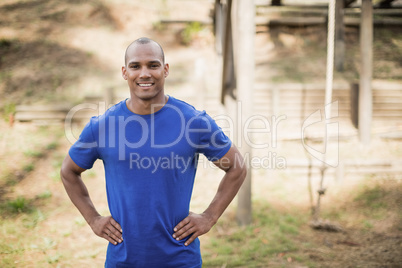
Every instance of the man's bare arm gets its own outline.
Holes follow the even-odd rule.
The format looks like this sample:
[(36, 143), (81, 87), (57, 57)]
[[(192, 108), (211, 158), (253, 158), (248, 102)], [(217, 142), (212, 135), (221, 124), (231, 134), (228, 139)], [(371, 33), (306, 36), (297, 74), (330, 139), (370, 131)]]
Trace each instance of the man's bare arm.
[(87, 189), (81, 178), (81, 173), (86, 170), (80, 167), (67, 155), (63, 162), (60, 174), (64, 186), (68, 195), (73, 203), (78, 209), (92, 229), (95, 234), (107, 240), (115, 245), (123, 241), (121, 226), (110, 216), (105, 217), (100, 215), (97, 211), (90, 197)]
[(214, 163), (214, 164), (226, 172), (221, 181), (216, 194), (214, 198), (206, 210), (200, 214), (192, 213), (192, 212), (175, 227), (173, 237), (178, 240), (180, 240), (190, 236), (190, 238), (186, 241), (185, 245), (188, 245), (192, 242), (199, 236), (208, 232), (217, 221), (238, 192), (246, 176), (247, 170), (242, 157), (240, 153), (234, 145), (222, 158)]

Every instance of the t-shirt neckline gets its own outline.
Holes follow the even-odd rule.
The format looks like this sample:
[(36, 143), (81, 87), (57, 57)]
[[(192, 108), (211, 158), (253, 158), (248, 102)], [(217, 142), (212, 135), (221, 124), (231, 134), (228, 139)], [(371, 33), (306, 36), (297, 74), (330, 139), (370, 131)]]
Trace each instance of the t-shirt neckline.
[(122, 101), (122, 107), (126, 114), (130, 115), (131, 116), (135, 115), (133, 116), (148, 117), (155, 116), (159, 114), (164, 112), (167, 108), (167, 104), (171, 105), (172, 98), (170, 95), (166, 95), (168, 98), (167, 102), (165, 103), (161, 109), (154, 113), (141, 115), (142, 114), (137, 114), (128, 109), (127, 104), (128, 103), (126, 103), (129, 98), (126, 98), (126, 99)]

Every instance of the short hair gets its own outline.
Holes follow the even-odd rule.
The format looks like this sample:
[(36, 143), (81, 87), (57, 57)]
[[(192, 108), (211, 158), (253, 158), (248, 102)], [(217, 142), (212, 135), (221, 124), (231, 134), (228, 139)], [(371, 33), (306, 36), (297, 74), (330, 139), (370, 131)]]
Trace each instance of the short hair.
[(134, 46), (135, 45), (142, 45), (146, 44), (153, 43), (157, 44), (160, 49), (161, 53), (162, 61), (162, 63), (165, 63), (165, 58), (163, 49), (161, 45), (157, 42), (149, 38), (145, 37), (141, 37), (132, 42), (126, 49), (125, 54), (125, 65), (127, 65), (127, 57), (128, 59), (127, 53), (130, 47)]

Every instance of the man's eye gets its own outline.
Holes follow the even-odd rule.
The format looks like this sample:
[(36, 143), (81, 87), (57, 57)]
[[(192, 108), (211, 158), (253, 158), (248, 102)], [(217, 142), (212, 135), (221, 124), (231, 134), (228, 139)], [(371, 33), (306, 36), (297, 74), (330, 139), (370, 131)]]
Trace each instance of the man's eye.
[(140, 67), (137, 65), (131, 65), (130, 68), (134, 69), (138, 69)]
[(156, 64), (154, 64), (150, 66), (152, 67), (150, 68), (158, 68), (160, 66)]

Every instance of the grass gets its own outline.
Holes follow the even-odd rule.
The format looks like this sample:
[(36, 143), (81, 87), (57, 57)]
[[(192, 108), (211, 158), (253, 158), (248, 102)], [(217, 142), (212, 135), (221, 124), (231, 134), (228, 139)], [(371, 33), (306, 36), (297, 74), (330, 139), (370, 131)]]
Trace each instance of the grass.
[[(310, 217), (308, 207), (303, 209), (291, 208), (280, 208), (263, 200), (258, 200), (253, 203), (253, 223), (246, 227), (239, 227), (236, 223), (235, 212), (231, 210), (227, 212), (210, 232), (210, 239), (201, 243), (204, 267), (327, 267), (320, 262), (333, 259), (337, 253), (327, 246), (323, 245), (323, 241), (331, 241), (336, 246), (337, 241), (348, 240), (351, 233), (347, 235), (314, 231), (309, 226)], [(360, 185), (348, 198), (338, 202), (332, 206), (325, 206), (322, 216), (326, 219), (338, 221), (348, 228), (352, 228), (355, 234), (368, 235), (374, 231), (389, 215), (390, 211), (399, 206), (401, 184), (390, 180), (383, 183), (373, 180)], [(281, 201), (285, 202), (286, 197)], [(400, 213), (396, 211), (392, 213)]]
[[(308, 226), (310, 218), (308, 207), (284, 206), (291, 196), (282, 194), (277, 191), (271, 191), (270, 195), (277, 197), (281, 207), (274, 202), (258, 199), (253, 200), (253, 223), (248, 226), (238, 227), (235, 218), (235, 212), (231, 207), (207, 235), (201, 238), (202, 252), (204, 267), (329, 267), (322, 262), (329, 262), (339, 257), (337, 241), (344, 241), (344, 238), (333, 238), (332, 243), (335, 247), (330, 249), (322, 244), (325, 239), (331, 240), (325, 233), (314, 231)], [(85, 230), (89, 229), (85, 221), (80, 215), (76, 214), (70, 218), (71, 224), (64, 228), (53, 226), (49, 227), (56, 216), (64, 214), (64, 207), (49, 209), (59, 194), (43, 188), (34, 198), (18, 197), (9, 201), (7, 216), (3, 218), (0, 224), (0, 236), (7, 238), (0, 242), (0, 267), (20, 267), (25, 264), (32, 264), (36, 267), (64, 267), (71, 263), (95, 261), (101, 262), (103, 257), (100, 253), (103, 245), (99, 247), (89, 247), (83, 251), (78, 253), (69, 246), (65, 247), (67, 241), (73, 244), (80, 240), (77, 236), (77, 230)], [(347, 200), (342, 200), (343, 207), (329, 206), (324, 207), (323, 214), (331, 219), (338, 219), (342, 222), (355, 221), (356, 217), (359, 224), (354, 227), (358, 232), (367, 233), (374, 232), (378, 224), (377, 213), (384, 219), (381, 213), (391, 210), (395, 207), (398, 200), (393, 197), (400, 192), (395, 185), (388, 186), (384, 183), (375, 183), (371, 180), (353, 191)], [(58, 151), (53, 151), (49, 160), (49, 172), (59, 169), (61, 157)], [(49, 181), (53, 184), (59, 183), (48, 176)], [(24, 260), (36, 256), (29, 262)], [(71, 262), (74, 258), (80, 261)]]
[(51, 197), (52, 197), (52, 192), (48, 190), (47, 190), (42, 193), (38, 195), (37, 196), (38, 199), (47, 199)]
[(299, 245), (296, 243), (294, 238), (299, 234), (301, 226), (307, 221), (307, 217), (303, 212), (291, 211), (282, 211), (275, 209), (265, 202), (260, 201), (254, 203), (253, 224), (246, 227), (238, 227), (234, 218), (233, 213), (222, 219), (212, 231), (210, 244), (206, 245), (203, 251), (203, 258), (205, 267), (212, 267), (226, 265), (230, 267), (242, 266), (243, 267), (260, 267), (265, 264), (268, 258), (275, 258), (281, 255), (293, 256), (300, 259), (296, 252)]
[(369, 187), (366, 186), (354, 199), (354, 201), (361, 202), (367, 207), (370, 209), (374, 209), (375, 210), (381, 208), (386, 208), (386, 203), (382, 202), (382, 200), (385, 196), (387, 194), (378, 184), (373, 186)]
[(13, 200), (7, 201), (6, 206), (6, 210), (11, 213), (16, 213), (29, 212), (31, 209), (30, 205), (28, 200), (21, 196), (20, 196)]
[[(2, 167), (2, 174), (0, 174), (0, 238), (0, 267), (22, 267), (27, 253), (32, 254), (44, 254), (43, 263), (51, 264), (55, 264), (60, 257), (53, 252), (46, 253), (51, 250), (45, 241), (38, 244), (39, 237), (36, 233), (42, 222), (46, 220), (48, 214), (44, 208), (52, 200), (53, 192), (48, 189), (44, 189), (36, 195), (29, 197), (23, 195), (15, 196), (12, 194), (14, 187), (18, 187), (19, 182), (32, 173), (38, 165), (40, 160), (44, 159), (49, 154), (54, 155), (59, 144), (58, 140), (61, 135), (61, 131), (51, 126), (49, 127), (34, 126), (22, 129), (6, 128), (1, 138), (5, 142), (0, 156), (8, 155), (5, 157), (0, 157), (0, 164)], [(37, 267), (47, 267), (36, 262)], [(54, 165), (48, 165), (52, 169)], [(59, 163), (55, 166), (59, 167)]]
[(30, 149), (24, 152), (24, 154), (25, 156), (35, 158), (41, 158), (44, 154), (43, 152)]
[[(38, 127), (29, 128), (23, 131), (15, 129), (6, 129), (6, 133), (0, 137), (5, 142), (0, 153), (0, 164), (2, 167), (2, 172), (0, 175), (0, 188), (14, 186), (31, 172), (35, 170), (38, 161), (46, 157), (51, 152), (57, 149), (59, 145), (58, 139), (62, 136), (63, 133), (61, 129), (53, 126), (36, 126)], [(57, 164), (59, 167), (61, 160), (57, 158), (58, 163)]]
[(35, 165), (32, 163), (28, 163), (30, 164), (25, 164), (27, 165), (23, 166), (22, 170), (27, 173), (28, 173), (34, 170), (35, 169)]

